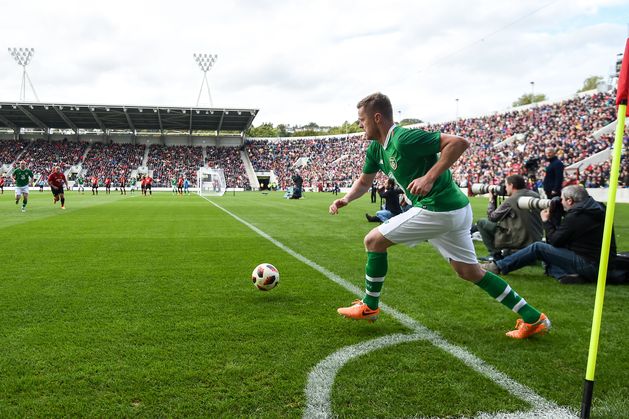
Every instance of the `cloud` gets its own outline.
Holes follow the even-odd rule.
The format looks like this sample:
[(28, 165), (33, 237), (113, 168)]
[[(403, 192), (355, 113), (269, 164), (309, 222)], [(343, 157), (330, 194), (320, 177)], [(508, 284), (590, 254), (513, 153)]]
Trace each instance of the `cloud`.
[[(4, 19), (0, 34), (6, 47), (33, 46), (37, 52), (28, 70), (41, 101), (176, 106), (195, 105), (203, 75), (191, 57), (198, 52), (219, 54), (215, 65), (207, 74), (215, 107), (260, 108), (255, 124), (264, 122), (297, 124), (315, 121), (322, 125), (335, 125), (355, 118), (355, 103), (362, 97), (377, 90), (389, 94), (401, 116), (436, 121), (454, 118), (456, 110), (455, 99), (459, 98), (459, 116), (502, 110), (534, 84), (536, 91), (556, 100), (574, 93), (588, 75), (607, 76), (617, 53), (623, 50), (627, 30), (619, 16), (628, 16), (629, 6), (618, 0), (571, 0), (512, 2), (477, 0), (462, 3), (452, 0), (439, 2), (394, 0), (384, 3), (373, 0), (354, 2), (325, 0), (280, 2), (247, 0), (229, 2), (189, 1), (182, 4), (163, 0), (111, 1), (98, 7), (78, 0), (13, 2), (0, 0)], [(0, 54), (0, 100), (17, 100), (21, 80), (20, 70), (8, 54)], [(201, 104), (208, 105), (207, 93), (202, 91)]]

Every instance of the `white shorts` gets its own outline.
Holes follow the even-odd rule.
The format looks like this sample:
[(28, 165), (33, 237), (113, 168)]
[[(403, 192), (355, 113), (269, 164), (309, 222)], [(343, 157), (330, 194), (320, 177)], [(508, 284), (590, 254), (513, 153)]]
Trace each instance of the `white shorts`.
[(18, 187), (16, 185), (15, 190), (15, 194), (16, 196), (20, 196), (23, 194), (28, 194), (29, 192), (29, 188), (27, 184), (26, 186)]
[(434, 212), (421, 208), (415, 207), (388, 220), (378, 227), (379, 232), (390, 241), (397, 244), (405, 244), (412, 247), (423, 241), (427, 241), (436, 248), (445, 259), (471, 264), (478, 264), (470, 231), (473, 217), (470, 204), (465, 207), (457, 210), (444, 212)]

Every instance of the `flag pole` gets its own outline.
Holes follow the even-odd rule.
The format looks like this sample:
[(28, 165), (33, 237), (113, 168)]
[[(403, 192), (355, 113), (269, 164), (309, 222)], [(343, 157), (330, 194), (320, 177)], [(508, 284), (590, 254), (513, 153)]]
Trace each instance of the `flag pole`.
[(605, 289), (614, 216), (620, 164), (622, 154), (623, 138), (625, 127), (625, 119), (627, 111), (627, 98), (629, 91), (629, 39), (627, 39), (621, 70), (618, 81), (618, 87), (616, 103), (618, 107), (617, 120), (615, 135), (613, 159), (611, 167), (607, 205), (598, 275), (597, 286), (587, 366), (583, 389), (580, 418), (589, 419), (593, 395), (594, 379), (600, 332)]

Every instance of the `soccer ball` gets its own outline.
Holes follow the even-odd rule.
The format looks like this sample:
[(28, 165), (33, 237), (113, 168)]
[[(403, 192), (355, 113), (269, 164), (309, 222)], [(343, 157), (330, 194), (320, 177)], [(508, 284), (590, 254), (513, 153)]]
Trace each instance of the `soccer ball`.
[(273, 289), (279, 282), (280, 277), (279, 272), (273, 265), (266, 263), (262, 263), (255, 268), (252, 273), (252, 279), (253, 283), (259, 290), (263, 291), (267, 291)]

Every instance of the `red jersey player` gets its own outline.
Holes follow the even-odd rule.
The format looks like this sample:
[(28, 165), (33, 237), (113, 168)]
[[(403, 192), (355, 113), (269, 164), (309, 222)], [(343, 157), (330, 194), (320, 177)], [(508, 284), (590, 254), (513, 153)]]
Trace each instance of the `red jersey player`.
[(151, 196), (152, 194), (152, 186), (153, 178), (147, 175), (145, 179), (145, 196), (147, 191)]
[(61, 209), (65, 209), (64, 183), (67, 189), (68, 183), (64, 174), (59, 171), (59, 166), (54, 166), (51, 173), (48, 178), (48, 185), (50, 186), (53, 197), (53, 204), (60, 200), (61, 202)]

